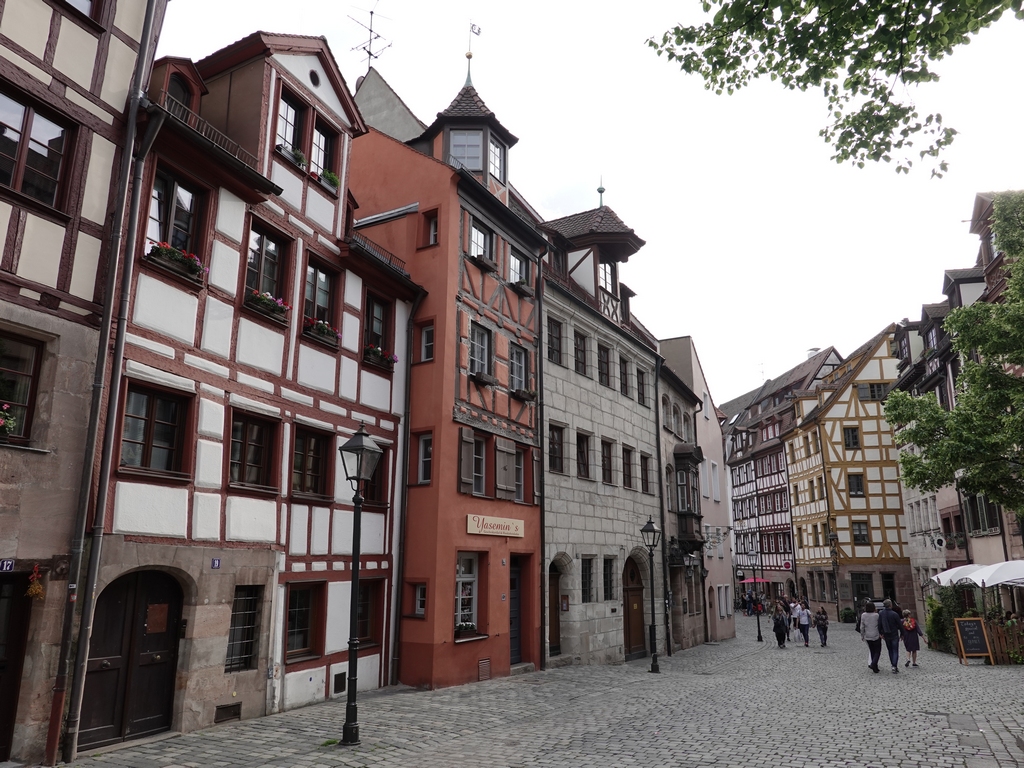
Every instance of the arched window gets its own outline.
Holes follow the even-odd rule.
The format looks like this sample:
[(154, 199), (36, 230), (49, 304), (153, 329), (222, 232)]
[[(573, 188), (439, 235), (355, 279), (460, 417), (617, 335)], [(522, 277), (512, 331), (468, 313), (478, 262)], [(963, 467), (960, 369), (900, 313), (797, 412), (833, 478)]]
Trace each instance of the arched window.
[(666, 426), (673, 427), (672, 423), (670, 420), (670, 415), (669, 400), (667, 395), (663, 395), (661, 403), (661, 409), (663, 424)]
[(673, 405), (672, 410), (672, 417), (673, 431), (678, 435), (682, 436), (682, 425), (681, 412), (678, 405)]
[(682, 436), (685, 442), (692, 442), (691, 429), (691, 423), (689, 413), (683, 414), (682, 421)]
[(175, 73), (170, 76), (167, 91), (169, 96), (187, 108), (191, 109), (191, 90), (184, 79), (179, 74)]
[(665, 469), (666, 501), (667, 511), (672, 512), (674, 508), (673, 500), (674, 492), (673, 488), (674, 484), (674, 471), (672, 465), (667, 465)]
[(679, 470), (676, 474), (677, 509), (681, 512), (687, 512), (691, 511), (688, 477), (689, 473), (684, 470)]

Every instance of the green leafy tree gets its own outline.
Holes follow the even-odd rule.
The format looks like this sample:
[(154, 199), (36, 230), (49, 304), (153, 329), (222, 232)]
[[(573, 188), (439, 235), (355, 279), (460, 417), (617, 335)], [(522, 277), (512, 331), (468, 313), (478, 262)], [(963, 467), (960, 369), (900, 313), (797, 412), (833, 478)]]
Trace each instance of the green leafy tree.
[(822, 89), (828, 103), (830, 123), (818, 133), (836, 150), (832, 160), (864, 166), (866, 161), (897, 161), (896, 171), (907, 173), (913, 164), (909, 151), (919, 136), (926, 142), (917, 155), (936, 159), (933, 175), (943, 175), (947, 163), (938, 159), (942, 150), (952, 142), (957, 131), (944, 125), (940, 113), (921, 117), (907, 93), (907, 86), (939, 79), (928, 66), (970, 41), (971, 36), (996, 21), (1010, 8), (1022, 19), (1021, 0), (860, 0), (769, 0), (755, 3), (742, 0), (702, 0), (705, 14), (715, 9), (713, 20), (698, 26), (677, 26), (647, 44), (689, 73), (702, 76), (708, 89), (730, 94), (764, 75), (790, 89)]
[(956, 406), (947, 412), (930, 393), (917, 398), (904, 391), (893, 391), (885, 402), (885, 418), (897, 429), (900, 444), (915, 444), (921, 452), (901, 454), (900, 462), (903, 479), (910, 486), (930, 492), (955, 482), (968, 494), (983, 494), (1024, 518), (1024, 353), (1024, 268), (1020, 257), (1024, 254), (1024, 192), (1005, 193), (995, 197), (992, 229), (996, 248), (1002, 252), (1009, 265), (1006, 287), (999, 303), (980, 302), (949, 312), (944, 327), (952, 337), (952, 348), (964, 358), (964, 367), (956, 383)]

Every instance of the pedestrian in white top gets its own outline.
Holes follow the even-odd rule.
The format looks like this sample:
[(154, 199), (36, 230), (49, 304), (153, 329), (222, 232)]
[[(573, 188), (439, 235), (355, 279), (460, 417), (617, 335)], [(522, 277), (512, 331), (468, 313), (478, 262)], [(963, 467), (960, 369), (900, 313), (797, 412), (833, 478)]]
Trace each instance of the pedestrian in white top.
[(809, 630), (811, 622), (811, 613), (806, 604), (801, 604), (797, 610), (797, 617), (799, 629), (803, 637), (805, 647), (809, 647)]

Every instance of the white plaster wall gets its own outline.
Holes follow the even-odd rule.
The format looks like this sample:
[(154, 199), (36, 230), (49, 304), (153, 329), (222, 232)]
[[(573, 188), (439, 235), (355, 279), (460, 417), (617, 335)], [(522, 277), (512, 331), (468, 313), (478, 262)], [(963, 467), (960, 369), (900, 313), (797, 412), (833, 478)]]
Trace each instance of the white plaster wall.
[(194, 344), (194, 339), (198, 305), (197, 297), (145, 274), (140, 274), (138, 279), (134, 307), (133, 321), (140, 326), (158, 332), (189, 344)]
[(103, 223), (107, 209), (115, 147), (111, 142), (96, 134), (92, 134), (92, 143), (87, 170), (83, 199), (82, 216), (96, 223)]
[(368, 370), (364, 369), (361, 372), (360, 402), (370, 407), (385, 411), (389, 411), (391, 407), (391, 381)]
[(337, 356), (324, 353), (307, 344), (300, 344), (298, 372), (298, 383), (323, 391), (333, 393), (337, 374)]
[(9, 227), (12, 210), (12, 206), (5, 203), (0, 203), (0, 237), (6, 237)]
[(196, 450), (196, 472), (195, 483), (196, 487), (211, 488), (218, 488), (222, 486), (223, 458), (223, 448), (222, 443), (205, 440), (198, 440)]
[(350, 306), (361, 312), (362, 306), (362, 278), (358, 275), (350, 271), (346, 271), (344, 280), (345, 286), (345, 290), (344, 294), (345, 304)]
[(91, 85), (98, 44), (98, 39), (77, 24), (62, 20), (52, 66), (88, 91)]
[(117, 38), (112, 36), (109, 43), (107, 62), (100, 95), (101, 99), (114, 107), (119, 113), (125, 106), (131, 78), (134, 71), (136, 55), (134, 51)]
[(226, 189), (220, 187), (218, 195), (218, 208), (216, 216), (216, 229), (221, 233), (229, 237), (237, 242), (241, 242), (244, 229), (245, 203), (238, 197)]
[(357, 395), (357, 387), (359, 368), (359, 363), (355, 360), (343, 356), (341, 359), (341, 373), (339, 385), (339, 396), (354, 401)]
[(79, 231), (74, 258), (71, 283), (69, 287), (70, 293), (90, 301), (93, 300), (96, 277), (100, 258), (101, 240)]
[(223, 438), (224, 426), (224, 408), (223, 404), (208, 399), (202, 398), (200, 402), (198, 425), (198, 433), (208, 437)]
[(272, 163), (272, 181), (283, 189), (278, 198), (296, 209), (301, 209), (302, 191), (302, 180), (275, 159)]
[(335, 207), (335, 200), (320, 192), (314, 185), (310, 185), (306, 199), (306, 216), (327, 231), (331, 231), (334, 223)]
[(27, 214), (24, 228), (23, 243), (17, 273), (21, 277), (51, 287), (56, 287), (65, 232), (64, 227), (31, 214)]
[(201, 349), (227, 359), (230, 355), (231, 338), (234, 315), (233, 307), (208, 295), (204, 316)]
[[(360, 657), (358, 664), (358, 672), (357, 691), (364, 691), (376, 689), (380, 676), (381, 657), (378, 653), (370, 656)], [(330, 673), (330, 679), (333, 680), (335, 675), (339, 673), (347, 674), (347, 661), (331, 664)], [(332, 686), (330, 699), (343, 698), (347, 695), (346, 691), (335, 695)]]
[(193, 498), (192, 523), (192, 538), (200, 540), (216, 540), (220, 539), (221, 501), (220, 496), (216, 494), (200, 493), (194, 493)]
[[(361, 515), (361, 555), (384, 554), (384, 514), (368, 512), (364, 509)], [(335, 510), (332, 534), (331, 550), (332, 554), (352, 555), (352, 549), (354, 512), (347, 510)]]
[(317, 555), (328, 554), (328, 542), (330, 518), (330, 509), (323, 507), (314, 507), (312, 511), (312, 527), (310, 545), (310, 554)]
[[(350, 124), (339, 96), (328, 84), (331, 82), (317, 56), (309, 54), (276, 54), (271, 58), (289, 72), (334, 113), (332, 117), (346, 125)], [(320, 86), (313, 85), (310, 75), (310, 71), (315, 71), (321, 84)]]
[(362, 347), (360, 333), (360, 318), (351, 312), (344, 312), (342, 319), (342, 331), (341, 346), (345, 349), (354, 352), (361, 352)]
[(276, 505), (274, 501), (235, 496), (228, 496), (226, 504), (226, 524), (225, 539), (233, 541), (248, 541), (273, 543), (276, 539), (277, 525)]
[(238, 283), (240, 251), (216, 240), (213, 244), (209, 268), (208, 282), (232, 296), (236, 294)]
[(283, 694), (283, 709), (287, 710), (320, 702), (325, 699), (326, 673), (326, 666), (303, 671), (286, 673), (284, 677)]
[(330, 653), (341, 651), (347, 648), (347, 644), (349, 629), (351, 586), (351, 582), (329, 582), (328, 587), (327, 614), (325, 645), (325, 652)]
[(116, 6), (114, 22), (115, 26), (137, 41), (141, 40), (144, 23), (145, 3), (118, 2)]
[(0, 32), (24, 48), (39, 59), (43, 58), (48, 38), (52, 9), (41, 0), (11, 0), (5, 3), (2, 20), (0, 20)]
[(113, 529), (115, 533), (130, 533), (185, 537), (187, 532), (188, 489), (129, 482), (117, 482), (115, 490)]
[(289, 550), (290, 555), (307, 555), (308, 528), (309, 522), (309, 507), (304, 505), (292, 505), (290, 517)]
[(241, 317), (239, 322), (238, 339), (236, 350), (236, 358), (238, 362), (249, 365), (277, 376), (281, 375), (284, 344), (284, 335)]

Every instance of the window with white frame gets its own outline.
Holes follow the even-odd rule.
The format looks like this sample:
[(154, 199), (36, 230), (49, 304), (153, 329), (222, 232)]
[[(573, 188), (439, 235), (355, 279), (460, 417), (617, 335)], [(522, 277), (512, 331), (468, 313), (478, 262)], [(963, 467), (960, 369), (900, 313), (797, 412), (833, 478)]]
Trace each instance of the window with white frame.
[(509, 282), (513, 284), (528, 284), (530, 279), (529, 272), (529, 262), (527, 258), (521, 254), (513, 250), (509, 260)]
[(478, 554), (459, 552), (457, 556), (456, 571), (456, 601), (454, 621), (456, 625), (470, 624), (477, 627), (478, 587)]
[(709, 498), (708, 467), (708, 463), (706, 459), (700, 465), (700, 483), (703, 498)]
[(413, 613), (417, 616), (424, 616), (426, 611), (427, 593), (427, 584), (420, 583), (415, 585), (414, 589), (413, 606)]
[(420, 332), (420, 361), (426, 361), (433, 360), (434, 356), (434, 340), (435, 336), (434, 329), (434, 324), (422, 326)]
[(725, 601), (726, 597), (725, 592), (725, 587), (718, 584), (717, 589), (718, 604), (719, 612), (719, 617), (724, 619), (726, 616), (726, 608)]
[(489, 142), (489, 172), (490, 176), (501, 182), (504, 182), (504, 147), (497, 140), (492, 137)]
[(711, 487), (713, 498), (716, 502), (721, 500), (719, 472), (719, 465), (715, 462), (711, 462)]
[(527, 353), (524, 348), (514, 344), (510, 344), (509, 353), (509, 388), (514, 391), (517, 390), (525, 390), (527, 387)]
[(472, 323), (470, 334), (470, 350), (469, 367), (470, 373), (490, 374), (491, 360), (491, 334), (489, 330), (476, 323)]
[(470, 243), (469, 256), (476, 257), (490, 261), (494, 261), (493, 250), (493, 236), (491, 232), (474, 223), (471, 228), (470, 237)]
[(600, 288), (610, 293), (615, 294), (614, 265), (603, 261), (599, 266), (599, 282)]
[(521, 502), (525, 500), (525, 451), (522, 449), (517, 449), (515, 455), (514, 478), (514, 500)]
[(449, 136), (449, 155), (468, 170), (482, 170), (482, 132), (478, 130), (451, 130)]
[(473, 493), (476, 495), (484, 495), (486, 487), (486, 440), (479, 438), (475, 438), (473, 444)]
[(432, 475), (432, 434), (424, 434), (419, 437), (418, 446), (418, 462), (417, 479), (419, 483), (430, 483)]

